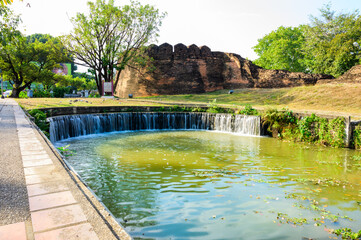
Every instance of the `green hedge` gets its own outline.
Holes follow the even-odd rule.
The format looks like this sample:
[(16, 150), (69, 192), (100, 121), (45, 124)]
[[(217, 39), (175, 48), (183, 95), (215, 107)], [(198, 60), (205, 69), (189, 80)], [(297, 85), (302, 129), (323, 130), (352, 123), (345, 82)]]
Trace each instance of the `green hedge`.
[(296, 141), (313, 143), (335, 147), (345, 147), (344, 141), (345, 135), (345, 123), (344, 118), (340, 117), (333, 119), (322, 118), (313, 114), (309, 116), (298, 118), (294, 115), (292, 111), (284, 110), (286, 111), (280, 111), (273, 109), (265, 112), (262, 117), (263, 121), (263, 124), (267, 126), (267, 129), (273, 136), (278, 138)]

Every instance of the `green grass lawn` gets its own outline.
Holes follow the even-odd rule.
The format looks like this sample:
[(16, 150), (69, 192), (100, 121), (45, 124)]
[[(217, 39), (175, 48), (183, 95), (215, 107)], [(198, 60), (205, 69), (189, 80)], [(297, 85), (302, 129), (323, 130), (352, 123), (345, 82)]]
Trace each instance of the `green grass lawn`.
[(178, 105), (185, 104), (208, 104), (216, 99), (217, 104), (227, 107), (243, 108), (247, 103), (260, 110), (270, 108), (275, 108), (279, 109), (286, 108), (300, 112), (312, 112), (326, 114), (351, 116), (355, 119), (361, 119), (361, 84), (349, 84), (343, 83), (341, 84), (329, 84), (310, 86), (306, 86), (291, 88), (267, 89), (235, 89), (233, 94), (228, 94), (228, 90), (223, 90), (201, 94), (173, 95), (144, 97), (140, 97), (133, 99), (114, 99), (92, 98), (45, 98), (17, 99), (18, 103), (26, 109), (54, 107), (89, 106), (161, 106), (165, 104), (174, 104)]
[(113, 98), (115, 99), (95, 98), (29, 98), (23, 99), (15, 99), (21, 106), (27, 110), (42, 108), (63, 107), (87, 106), (146, 106), (144, 105), (151, 106), (163, 106), (163, 104), (157, 103), (149, 103), (145, 104), (141, 102), (135, 101), (131, 101), (127, 99), (119, 99)]
[(154, 96), (149, 97), (137, 98), (137, 100), (156, 102), (159, 101), (164, 102), (201, 104), (212, 102), (215, 98), (217, 104), (228, 106), (241, 107), (250, 104), (254, 107), (260, 109), (275, 108), (279, 109), (286, 108), (296, 111), (303, 111), (317, 112), (327, 114), (331, 114), (350, 115), (359, 118), (361, 117), (361, 84), (329, 84), (310, 86), (304, 86), (292, 88), (264, 89), (235, 89), (233, 94), (228, 94), (228, 90), (223, 90), (201, 94)]

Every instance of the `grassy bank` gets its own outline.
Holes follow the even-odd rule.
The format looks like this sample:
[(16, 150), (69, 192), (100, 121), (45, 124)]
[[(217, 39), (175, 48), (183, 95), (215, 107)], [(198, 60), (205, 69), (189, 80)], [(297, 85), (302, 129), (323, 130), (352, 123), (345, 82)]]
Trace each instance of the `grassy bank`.
[(173, 95), (145, 97), (141, 97), (134, 99), (114, 99), (92, 98), (45, 98), (17, 99), (19, 104), (28, 110), (37, 108), (56, 107), (89, 106), (161, 106), (165, 103), (186, 104), (208, 104), (216, 99), (216, 103), (222, 105), (229, 107), (236, 107), (243, 108), (247, 103), (258, 109), (263, 109), (274, 108), (278, 109), (287, 108), (291, 110), (302, 112), (302, 111), (345, 116), (351, 115), (355, 119), (361, 119), (361, 84), (323, 84), (325, 85), (306, 86), (291, 88), (269, 89), (235, 89), (233, 94), (228, 94), (228, 90), (223, 90), (201, 94)]
[(63, 107), (87, 106), (120, 106), (124, 105), (125, 106), (145, 106), (143, 105), (152, 106), (161, 106), (164, 104), (154, 103), (144, 103), (136, 101), (130, 101), (126, 99), (116, 99), (94, 98), (30, 98), (26, 99), (15, 99), (21, 106), (27, 110), (42, 108)]
[(278, 109), (287, 108), (297, 111), (307, 111), (327, 114), (340, 115), (350, 115), (361, 119), (361, 84), (327, 84), (323, 85), (306, 86), (291, 88), (269, 89), (235, 89), (233, 94), (228, 94), (228, 90), (222, 90), (214, 92), (201, 94), (176, 95), (158, 96), (139, 98), (136, 100), (143, 100), (198, 104), (211, 102), (216, 99), (217, 104), (236, 106), (242, 106), (249, 104), (259, 109), (276, 108)]

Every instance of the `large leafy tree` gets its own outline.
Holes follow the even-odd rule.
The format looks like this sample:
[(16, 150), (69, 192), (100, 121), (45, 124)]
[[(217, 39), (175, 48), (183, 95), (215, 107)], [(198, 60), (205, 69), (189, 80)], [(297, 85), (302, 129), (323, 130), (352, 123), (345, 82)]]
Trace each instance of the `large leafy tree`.
[(307, 69), (303, 63), (304, 54), (302, 50), (302, 47), (304, 43), (303, 26), (297, 27), (286, 27), (280, 26), (277, 30), (273, 31), (262, 38), (258, 40), (258, 44), (253, 47), (254, 51), (260, 56), (256, 61), (255, 59), (255, 64), (267, 69), (289, 70), (295, 72), (302, 72)]
[(3, 6), (9, 4), (10, 4), (14, 1), (12, 0), (0, 0), (0, 4)]
[(311, 16), (311, 23), (305, 27), (304, 35), (305, 37), (305, 43), (304, 50), (306, 54), (306, 63), (312, 72), (317, 73), (324, 73), (339, 76), (348, 70), (353, 66), (360, 63), (359, 54), (360, 50), (356, 43), (361, 43), (361, 18), (357, 10), (352, 13), (337, 13), (331, 10), (331, 5), (329, 4), (323, 7), (320, 11), (321, 15), (320, 17)]
[(56, 83), (57, 88), (58, 87), (66, 87), (71, 86), (79, 90), (96, 90), (96, 84), (94, 80), (95, 79), (88, 79), (84, 77), (73, 77), (70, 75), (66, 75), (65, 77), (64, 75), (58, 83)]
[(102, 81), (110, 82), (115, 79), (115, 86), (119, 78), (115, 74), (118, 70), (118, 75), (127, 66), (133, 63), (142, 62), (142, 52), (145, 46), (156, 37), (165, 14), (161, 13), (151, 5), (142, 5), (138, 2), (131, 2), (131, 4), (119, 7), (114, 5), (114, 1), (97, 0), (95, 3), (88, 2), (90, 13), (87, 15), (79, 12), (76, 17), (72, 19), (74, 28), (71, 34), (66, 37), (65, 41), (69, 50), (79, 62), (78, 64), (89, 67), (95, 79), (99, 93), (102, 94), (103, 90)]
[(331, 10), (331, 5), (329, 4), (320, 9), (320, 17), (310, 16), (310, 24), (292, 28), (281, 27), (262, 38), (258, 40), (258, 44), (253, 49), (259, 56), (255, 63), (267, 69), (282, 69), (292, 71), (297, 71), (328, 74), (332, 75), (336, 77), (342, 74), (355, 65), (360, 64), (361, 48), (361, 18), (357, 10), (352, 13), (337, 13)]
[(31, 42), (17, 30), (18, 23), (20, 22), (20, 18), (7, 8), (1, 6), (2, 18), (0, 22), (1, 27), (0, 32), (0, 67), (5, 78), (12, 84), (13, 88), (11, 97), (17, 98), (22, 90), (26, 89), (28, 87), (34, 82), (42, 82), (49, 85), (49, 82), (56, 79), (55, 73), (52, 72), (54, 68), (59, 67), (59, 63), (70, 61), (69, 55), (59, 40), (55, 38), (50, 38), (47, 42), (43, 43), (37, 40)]

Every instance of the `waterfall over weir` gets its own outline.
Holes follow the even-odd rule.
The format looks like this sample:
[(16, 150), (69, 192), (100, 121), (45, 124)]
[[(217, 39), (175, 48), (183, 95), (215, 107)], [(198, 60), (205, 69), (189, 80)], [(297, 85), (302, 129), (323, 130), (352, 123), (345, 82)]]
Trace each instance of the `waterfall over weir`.
[(261, 131), (260, 116), (254, 116), (225, 114), (203, 113), (170, 113), (166, 112), (162, 113), (152, 112), (133, 112), (131, 113), (88, 114), (84, 115), (70, 115), (53, 117), (49, 118), (50, 126), (50, 140), (54, 142), (68, 138), (91, 134), (119, 131), (150, 130), (164, 130), (168, 129), (191, 130), (212, 130), (230, 132), (245, 135), (259, 136)]

